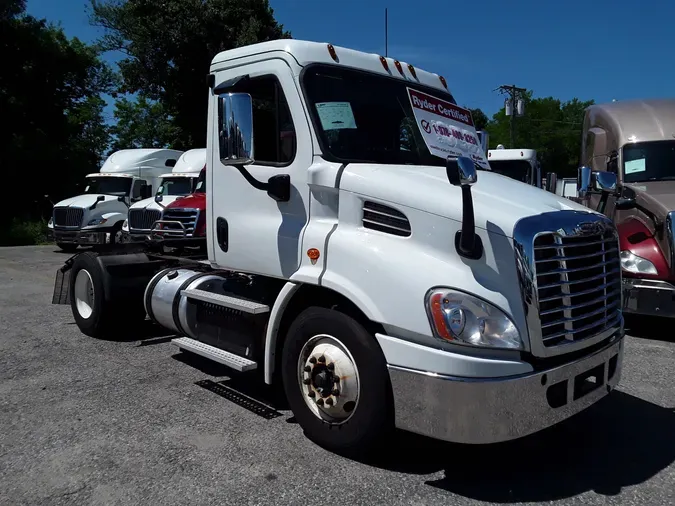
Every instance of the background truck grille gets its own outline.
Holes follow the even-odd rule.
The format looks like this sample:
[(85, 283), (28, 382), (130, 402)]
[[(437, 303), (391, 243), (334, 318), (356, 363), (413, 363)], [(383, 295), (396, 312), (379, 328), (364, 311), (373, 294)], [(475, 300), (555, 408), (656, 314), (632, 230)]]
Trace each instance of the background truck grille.
[(55, 207), (53, 213), (54, 225), (58, 227), (82, 227), (82, 223), (84, 211), (82, 208), (64, 207)]
[(161, 219), (161, 211), (149, 209), (130, 209), (128, 216), (130, 230), (140, 230), (149, 231), (155, 222)]
[[(161, 219), (165, 222), (168, 221), (173, 221), (182, 223), (185, 230), (185, 237), (192, 237), (194, 233), (199, 214), (199, 209), (191, 209), (177, 208), (175, 209), (167, 209), (165, 210)], [(171, 236), (171, 231), (176, 230), (182, 237), (182, 230), (178, 224), (163, 223), (161, 228), (165, 236)]]
[(514, 229), (514, 245), (522, 295), (524, 300), (532, 354), (539, 356), (552, 356), (587, 347), (606, 339), (621, 329), (623, 322), (621, 307), (621, 279), (618, 234), (612, 222), (604, 216), (578, 211), (557, 211), (529, 217), (519, 221)]
[(579, 237), (562, 237), (555, 234), (540, 235), (534, 241), (537, 288), (543, 342), (545, 346), (554, 346), (565, 341), (579, 341), (595, 335), (618, 322), (621, 316), (621, 289), (619, 252), (617, 238), (610, 229), (602, 234)]

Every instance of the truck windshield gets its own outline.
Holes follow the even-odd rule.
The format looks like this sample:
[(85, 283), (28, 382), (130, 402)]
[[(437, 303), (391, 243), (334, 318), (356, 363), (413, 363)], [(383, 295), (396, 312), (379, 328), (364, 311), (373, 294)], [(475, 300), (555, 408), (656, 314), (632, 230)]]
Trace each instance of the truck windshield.
[(498, 161), (490, 160), (489, 164), (493, 172), (500, 174), (525, 183), (530, 184), (531, 180), (532, 166), (528, 161), (522, 160), (502, 160)]
[(86, 186), (84, 192), (86, 194), (104, 194), (118, 196), (128, 196), (132, 185), (133, 179), (130, 177), (118, 177), (102, 176), (100, 177), (91, 177), (86, 179)]
[[(317, 64), (306, 68), (303, 77), (303, 87), (321, 142), (324, 155), (327, 159), (342, 162), (367, 162), (383, 164), (445, 165), (445, 159), (431, 155), (417, 127), (406, 88), (412, 88), (454, 104), (454, 98), (449, 94), (410, 82), (348, 68)], [(331, 110), (320, 115), (318, 109), (327, 107)]]
[(192, 190), (194, 178), (190, 177), (174, 177), (172, 178), (166, 178), (162, 180), (162, 184), (159, 188), (157, 192), (158, 195), (167, 195), (182, 196), (190, 194)]
[(623, 148), (623, 161), (624, 181), (628, 183), (652, 181), (671, 180), (675, 180), (675, 141), (652, 141), (625, 145)]

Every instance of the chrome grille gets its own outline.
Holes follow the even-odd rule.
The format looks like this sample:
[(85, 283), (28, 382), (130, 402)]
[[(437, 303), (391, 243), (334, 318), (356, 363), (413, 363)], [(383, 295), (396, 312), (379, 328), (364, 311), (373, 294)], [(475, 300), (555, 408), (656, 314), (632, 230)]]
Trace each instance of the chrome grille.
[(363, 227), (394, 235), (406, 237), (411, 235), (411, 227), (409, 222), (405, 215), (399, 211), (391, 207), (366, 200), (363, 207), (363, 216), (362, 221)]
[[(519, 268), (521, 285), (526, 304), (528, 327), (533, 353), (544, 356), (559, 354), (588, 346), (608, 337), (622, 326), (621, 299), (621, 279), (618, 237), (614, 225), (605, 217), (577, 211), (561, 211), (527, 218), (518, 223), (514, 232), (514, 240)], [(545, 227), (547, 231), (536, 230), (537, 225)]]
[(161, 211), (150, 209), (130, 209), (128, 215), (129, 230), (138, 230), (149, 231), (155, 222), (161, 219)]
[(185, 231), (185, 237), (191, 237), (193, 236), (199, 215), (199, 209), (171, 208), (166, 208), (162, 217), (163, 222), (161, 227), (162, 233), (165, 237), (170, 237), (172, 229), (176, 231), (176, 235), (183, 236), (183, 230), (178, 224), (166, 223), (171, 221), (182, 223)]
[(74, 227), (81, 228), (83, 218), (84, 210), (83, 208), (65, 207), (54, 207), (53, 214), (54, 225), (58, 227)]

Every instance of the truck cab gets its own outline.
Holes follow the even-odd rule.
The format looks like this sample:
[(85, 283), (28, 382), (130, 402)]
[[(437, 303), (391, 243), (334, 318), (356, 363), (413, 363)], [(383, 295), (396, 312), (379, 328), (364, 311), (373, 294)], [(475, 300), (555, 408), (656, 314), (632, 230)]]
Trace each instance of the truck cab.
[(205, 168), (200, 171), (194, 190), (191, 194), (177, 198), (163, 209), (160, 219), (154, 223), (150, 232), (150, 239), (156, 243), (160, 243), (164, 246), (181, 249), (185, 247), (193, 248), (195, 247), (205, 250), (206, 246), (206, 172)]
[(266, 384), (281, 383), (294, 415), (307, 436), (324, 447), (344, 453), (367, 451), (383, 440), (394, 426), (444, 440), (483, 445), (521, 437), (563, 420), (595, 403), (618, 385), (623, 355), (623, 316), (607, 288), (620, 286), (618, 253), (605, 250), (619, 241), (612, 221), (592, 209), (491, 171), (469, 111), (458, 106), (446, 78), (395, 59), (316, 42), (277, 40), (225, 51), (214, 56), (209, 73), (206, 190), (206, 259), (198, 260), (137, 253), (126, 255), (78, 255), (56, 275), (71, 279), (67, 286), (74, 318), (84, 334), (98, 337), (130, 323), (129, 314), (145, 315), (178, 336), (171, 343), (240, 371), (259, 371)]
[[(581, 159), (578, 181), (579, 200), (589, 207), (600, 210), (615, 221), (619, 233), (623, 286), (624, 313), (675, 317), (675, 234), (675, 99), (653, 99), (615, 102), (590, 106), (584, 114)], [(617, 178), (617, 186), (609, 197), (600, 194), (607, 174)]]
[(488, 151), (488, 159), (492, 171), (533, 186), (540, 188), (542, 187), (542, 178), (540, 165), (537, 159), (537, 155), (536, 150), (530, 149), (505, 149), (502, 145), (498, 145), (496, 149)]
[(178, 199), (192, 193), (195, 189), (200, 175), (206, 164), (206, 148), (188, 150), (181, 155), (171, 173), (162, 175), (160, 184), (156, 192), (155, 196), (135, 203), (129, 208), (128, 218), (123, 225), (123, 236), (124, 242), (141, 242), (147, 240), (154, 223), (160, 219), (164, 209)]
[(159, 188), (160, 176), (169, 168), (175, 165), (182, 152), (168, 149), (131, 149), (118, 151), (109, 156), (98, 173), (93, 173), (86, 176), (84, 194), (56, 203), (48, 226), (57, 245), (64, 251), (73, 251), (80, 245), (94, 246), (108, 243), (119, 243), (122, 239), (122, 226), (127, 217), (129, 206), (152, 195)]

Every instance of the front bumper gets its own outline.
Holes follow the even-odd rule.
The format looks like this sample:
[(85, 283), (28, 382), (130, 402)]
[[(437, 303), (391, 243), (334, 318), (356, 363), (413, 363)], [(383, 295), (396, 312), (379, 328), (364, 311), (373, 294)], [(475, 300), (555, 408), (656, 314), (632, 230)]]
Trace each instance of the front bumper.
[(107, 241), (107, 234), (113, 232), (113, 227), (99, 227), (101, 228), (89, 229), (59, 229), (55, 228), (52, 235), (54, 242), (71, 244), (86, 245), (105, 244)]
[(624, 277), (622, 281), (623, 301), (623, 312), (628, 313), (653, 316), (658, 316), (675, 318), (675, 286), (667, 281), (632, 278), (628, 278)]
[(598, 352), (571, 363), (548, 370), (503, 378), (467, 378), (441, 375), (389, 365), (389, 370), (394, 396), (397, 427), (438, 439), (460, 443), (477, 444), (494, 443), (519, 438), (553, 425), (585, 409), (609, 393), (620, 381), (623, 353), (623, 338), (617, 336), (613, 342)]

